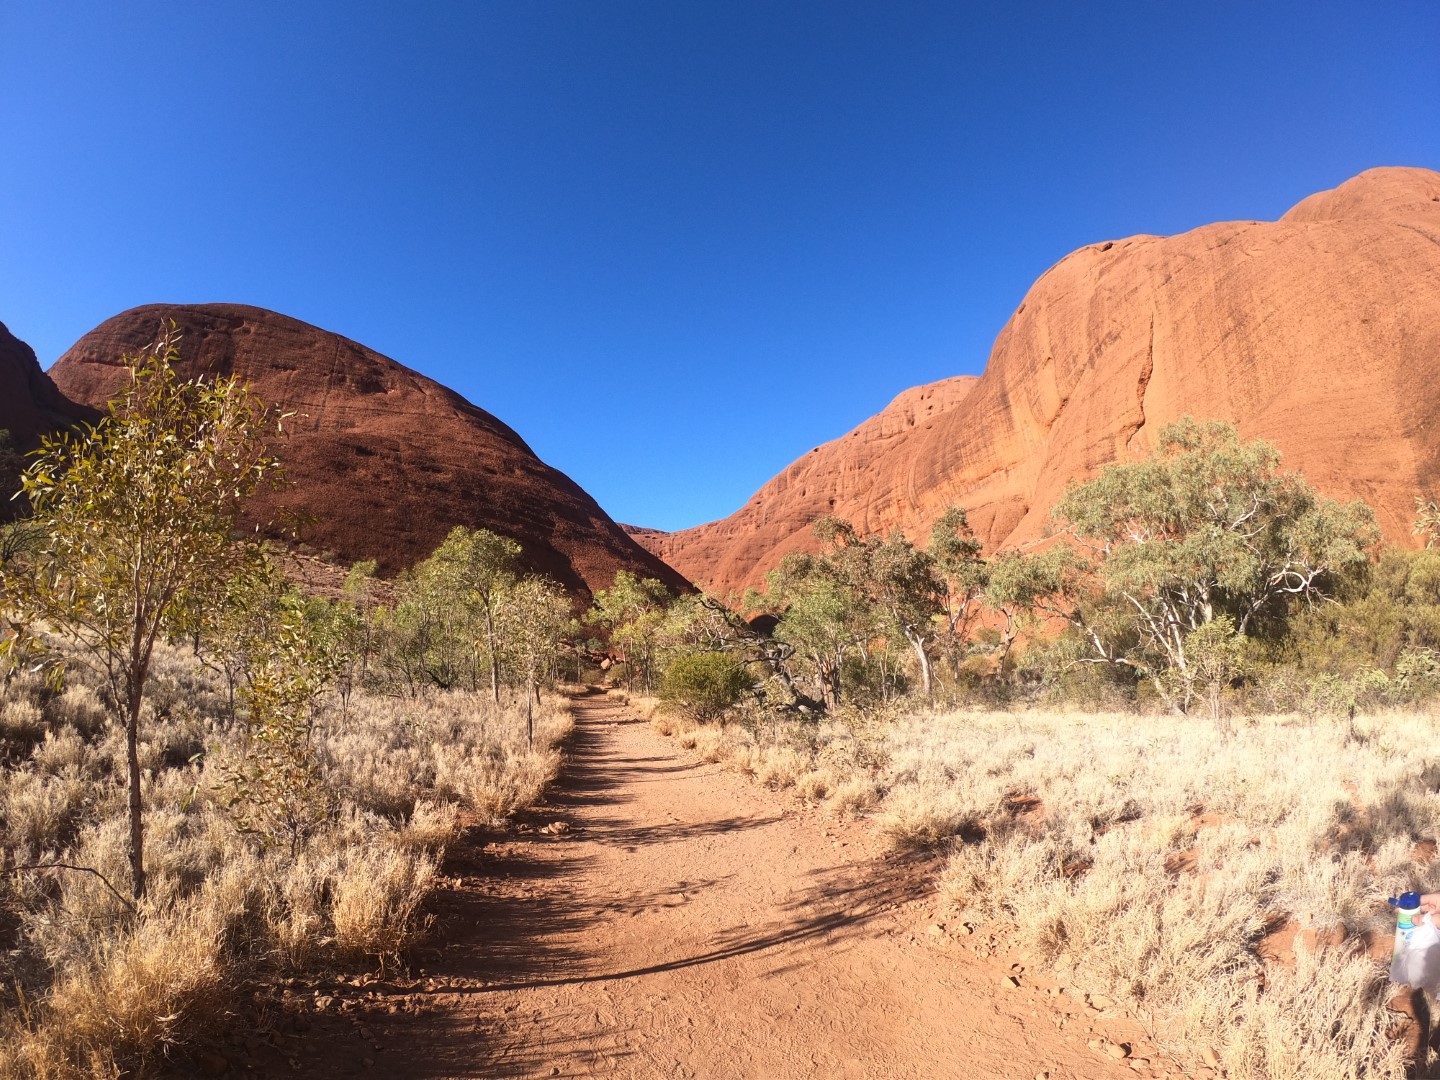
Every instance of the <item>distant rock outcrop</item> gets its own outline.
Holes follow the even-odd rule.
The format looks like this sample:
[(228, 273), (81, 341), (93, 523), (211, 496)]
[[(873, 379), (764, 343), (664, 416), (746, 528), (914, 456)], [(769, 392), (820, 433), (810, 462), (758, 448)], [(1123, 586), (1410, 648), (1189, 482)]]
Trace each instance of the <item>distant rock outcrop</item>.
[[(1068, 481), (1091, 475), (1107, 462), (1136, 459), (1151, 450), (1156, 429), (1185, 414), (1234, 421), (1246, 438), (1263, 437), (1280, 447), (1286, 463), (1332, 497), (1366, 499), (1391, 540), (1409, 542), (1414, 495), (1440, 493), (1440, 174), (1419, 168), (1382, 168), (1305, 199), (1277, 221), (1212, 224), (1175, 237), (1142, 236), (1090, 245), (1064, 258), (1037, 281), (997, 339), (987, 369), (976, 382), (950, 380), (913, 390), (855, 431), (796, 462), (727, 519), (672, 534), (642, 534), (641, 541), (689, 578), (723, 592), (758, 583), (783, 552), (807, 544), (809, 522), (830, 511), (876, 531), (899, 527), (918, 541), (946, 506), (962, 504), (989, 549), (1038, 539)], [(945, 397), (933, 416), (911, 419), (902, 403), (925, 394)]]
[(0, 429), (9, 432), (14, 446), (23, 450), (33, 449), (41, 436), (67, 426), (78, 420), (94, 420), (99, 413), (68, 400), (41, 368), (34, 352), (27, 344), (14, 336), (4, 324), (0, 322)]
[(70, 426), (79, 421), (97, 419), (99, 413), (67, 400), (41, 368), (33, 350), (0, 323), (0, 431), (7, 433), (0, 445), (0, 523), (6, 523), (27, 510), (23, 498), (14, 498), (24, 462), (20, 455), (37, 447), (42, 436)]
[(771, 480), (736, 513), (721, 521), (675, 533), (625, 525), (635, 539), (668, 563), (673, 558), (693, 568), (696, 581), (724, 594), (758, 583), (787, 551), (819, 549), (810, 527), (816, 519), (831, 513), (846, 517), (867, 530), (881, 530), (906, 517), (915, 500), (915, 477), (907, 465), (914, 462), (916, 444), (969, 396), (980, 380), (974, 376), (958, 376), (902, 392), (887, 408), (846, 435), (811, 451)]
[(661, 579), (678, 590), (689, 586), (678, 574), (636, 543), (571, 479), (542, 462), (510, 427), (443, 386), (351, 340), (274, 312), (242, 305), (145, 305), (109, 319), (76, 343), (50, 370), (54, 381), (67, 395), (89, 404), (104, 403), (121, 383), (120, 357), (140, 351), (155, 338), (163, 319), (177, 322), (184, 371), (241, 376), (265, 404), (297, 415), (287, 423), (288, 436), (277, 445), (291, 485), (285, 493), (257, 495), (246, 511), (249, 519), (265, 528), (280, 520), (282, 508), (298, 509), (311, 518), (302, 535), (316, 550), (331, 551), (346, 561), (373, 558), (387, 571), (397, 571), (426, 556), (453, 526), (484, 527), (518, 540), (531, 569), (548, 574), (580, 596), (609, 585), (618, 569)]

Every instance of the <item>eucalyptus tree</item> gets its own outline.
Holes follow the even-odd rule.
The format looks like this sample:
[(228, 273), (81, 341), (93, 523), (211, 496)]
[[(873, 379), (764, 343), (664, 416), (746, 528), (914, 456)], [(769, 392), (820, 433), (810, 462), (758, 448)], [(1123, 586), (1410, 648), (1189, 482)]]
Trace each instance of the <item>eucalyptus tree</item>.
[(552, 662), (573, 621), (571, 602), (564, 590), (554, 582), (542, 577), (527, 576), (505, 591), (497, 615), (503, 647), (526, 688), (527, 740), (534, 745), (534, 709), (538, 701), (541, 675)]
[(1187, 647), (1189, 635), (1223, 615), (1231, 619), (1234, 634), (1249, 636), (1283, 628), (1294, 603), (1328, 600), (1341, 576), (1365, 566), (1379, 535), (1372, 511), (1362, 502), (1341, 503), (1319, 496), (1299, 474), (1281, 470), (1279, 452), (1267, 442), (1243, 442), (1232, 424), (1184, 419), (1161, 430), (1155, 452), (1145, 461), (1108, 465), (1097, 478), (1071, 486), (1054, 510), (1087, 573), (1076, 575), (1055, 559), (1049, 580), (1036, 589), (1038, 602), (1066, 618), (1089, 645), (1089, 660), (1127, 666), (1179, 708), (1187, 708), (1194, 694), (1197, 674)]
[(965, 507), (955, 506), (946, 510), (932, 527), (928, 549), (937, 576), (943, 586), (941, 604), (946, 633), (946, 650), (958, 668), (959, 660), (985, 606), (984, 599), (988, 577), (987, 561), (982, 557), (982, 542), (972, 534)]
[(156, 642), (165, 634), (204, 638), (223, 604), (228, 582), (263, 558), (257, 542), (235, 540), (238, 507), (263, 483), (278, 474), (278, 461), (265, 450), (265, 434), (278, 430), (279, 422), (237, 379), (186, 380), (175, 370), (179, 343), (173, 325), (147, 353), (125, 359), (127, 381), (98, 423), (47, 439), (20, 480), (39, 535), (34, 553), (19, 566), (8, 562), (0, 573), (0, 605), (14, 622), (2, 646), (12, 654), (27, 647), (27, 629), (42, 622), (70, 640), (107, 681), (110, 708), (125, 731), (129, 821), (129, 857), (134, 897), (143, 897), (146, 883), (139, 742), (146, 683)]
[(648, 689), (653, 687), (655, 663), (665, 630), (672, 596), (658, 579), (641, 578), (626, 570), (620, 570), (609, 589), (595, 590), (592, 609), (584, 616), (587, 622), (608, 629), (612, 644), (620, 649), (643, 685)]
[(441, 544), (417, 570), (417, 577), (440, 596), (448, 596), (450, 605), (474, 624), (468, 632), (476, 647), (481, 644), (488, 664), (491, 694), (496, 705), (500, 700), (500, 644), (498, 639), (497, 618), (504, 594), (516, 581), (515, 569), (522, 547), (515, 541), (483, 528), (454, 527)]
[(864, 656), (874, 632), (872, 612), (847, 575), (831, 557), (802, 552), (789, 552), (783, 557), (779, 566), (767, 575), (765, 593), (750, 595), (748, 603), (778, 617), (773, 636), (791, 647), (813, 667), (822, 705), (830, 710), (840, 705), (844, 694), (842, 675), (845, 658), (853, 652)]

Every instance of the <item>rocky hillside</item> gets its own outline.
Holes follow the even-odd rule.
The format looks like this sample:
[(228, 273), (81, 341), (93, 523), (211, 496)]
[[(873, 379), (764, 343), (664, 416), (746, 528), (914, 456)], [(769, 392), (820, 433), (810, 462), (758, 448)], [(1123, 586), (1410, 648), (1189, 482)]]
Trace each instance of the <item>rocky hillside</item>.
[(0, 429), (9, 432), (14, 446), (23, 450), (33, 449), (41, 435), (65, 426), (77, 419), (94, 419), (98, 414), (67, 399), (40, 367), (34, 351), (24, 342), (15, 337), (4, 324), (0, 322)]
[(976, 376), (958, 376), (902, 392), (887, 408), (842, 437), (813, 450), (763, 486), (742, 509), (722, 521), (675, 533), (625, 525), (635, 539), (665, 560), (677, 559), (692, 568), (695, 580), (726, 593), (754, 584), (790, 550), (817, 548), (810, 526), (815, 519), (835, 512), (871, 529), (887, 528), (904, 517), (914, 504), (916, 476), (901, 463), (914, 461), (914, 446), (966, 400), (979, 381)]
[(300, 510), (310, 519), (301, 535), (315, 550), (332, 552), (345, 561), (373, 558), (387, 571), (402, 569), (428, 554), (454, 525), (488, 528), (519, 540), (530, 568), (548, 574), (579, 595), (608, 586), (620, 568), (664, 580), (674, 588), (687, 587), (678, 574), (632, 540), (581, 488), (559, 471), (543, 463), (511, 428), (447, 388), (356, 342), (274, 312), (240, 305), (147, 305), (111, 318), (79, 340), (49, 371), (60, 391), (85, 404), (103, 404), (121, 383), (120, 357), (139, 351), (155, 338), (163, 318), (178, 323), (184, 368), (190, 372), (241, 376), (267, 405), (296, 414), (278, 448), (293, 486), (283, 494), (262, 494), (249, 506), (248, 517), (270, 528), (289, 510)]
[[(791, 465), (727, 519), (672, 534), (644, 533), (641, 541), (689, 578), (723, 592), (759, 582), (782, 553), (807, 542), (809, 521), (831, 511), (875, 531), (899, 527), (919, 540), (946, 506), (961, 504), (990, 549), (1024, 543), (1043, 534), (1051, 507), (1070, 480), (1091, 475), (1106, 463), (1147, 454), (1157, 428), (1183, 415), (1233, 420), (1244, 435), (1277, 443), (1287, 462), (1332, 497), (1362, 497), (1374, 507), (1389, 538), (1408, 542), (1415, 494), (1440, 495), (1440, 269), (1440, 174), (1419, 168), (1382, 168), (1305, 199), (1276, 222), (1227, 222), (1172, 237), (1140, 236), (1088, 246), (1064, 258), (1037, 281), (997, 338), (988, 366), (978, 381), (949, 380), (907, 392), (876, 418)], [(916, 413), (914, 401), (934, 402), (933, 411)]]

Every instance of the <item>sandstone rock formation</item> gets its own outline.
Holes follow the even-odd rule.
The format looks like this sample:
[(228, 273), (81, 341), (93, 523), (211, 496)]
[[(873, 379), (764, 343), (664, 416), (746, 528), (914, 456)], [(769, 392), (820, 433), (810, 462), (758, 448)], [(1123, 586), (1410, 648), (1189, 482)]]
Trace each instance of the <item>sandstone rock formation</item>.
[(98, 414), (65, 398), (41, 368), (32, 349), (0, 323), (0, 431), (7, 433), (0, 445), (0, 525), (27, 511), (23, 498), (12, 498), (19, 486), (19, 474), (25, 463), (20, 455), (36, 448), (41, 436), (69, 426), (79, 421), (96, 419)]
[[(1370, 502), (1390, 540), (1409, 542), (1415, 494), (1440, 494), (1440, 173), (1418, 168), (1382, 168), (1303, 200), (1278, 221), (1212, 224), (1175, 237), (1140, 236), (1090, 245), (1064, 258), (1037, 281), (997, 338), (988, 366), (978, 381), (949, 380), (910, 391), (850, 434), (815, 450), (762, 488), (740, 511), (723, 520), (676, 533), (641, 535), (642, 542), (686, 576), (721, 593), (758, 583), (784, 552), (807, 543), (809, 522), (830, 511), (877, 532), (899, 527), (919, 541), (946, 506), (963, 504), (989, 549), (1023, 544), (1044, 534), (1051, 506), (1069, 481), (1091, 475), (1107, 462), (1144, 456), (1158, 427), (1185, 414), (1235, 421), (1244, 437), (1268, 439), (1325, 494)], [(913, 411), (916, 397), (936, 406), (924, 415)]]
[(23, 450), (33, 449), (42, 435), (67, 426), (78, 419), (90, 420), (98, 416), (96, 412), (68, 400), (42, 370), (34, 352), (26, 343), (13, 336), (4, 324), (0, 322), (0, 430), (8, 431), (15, 446)]
[(143, 349), (156, 335), (163, 318), (177, 322), (185, 371), (241, 376), (267, 405), (296, 414), (286, 425), (290, 435), (276, 445), (292, 485), (288, 491), (256, 497), (246, 515), (264, 528), (276, 528), (284, 508), (303, 511), (312, 519), (301, 535), (316, 550), (333, 552), (345, 561), (376, 558), (383, 571), (397, 571), (428, 555), (453, 525), (488, 528), (519, 540), (530, 568), (548, 574), (580, 596), (609, 585), (618, 569), (661, 579), (677, 590), (689, 586), (670, 568), (638, 545), (572, 480), (539, 460), (515, 431), (447, 388), (353, 341), (275, 312), (239, 305), (148, 305), (117, 315), (81, 338), (49, 372), (62, 391), (83, 403), (103, 404), (121, 383), (120, 357)]

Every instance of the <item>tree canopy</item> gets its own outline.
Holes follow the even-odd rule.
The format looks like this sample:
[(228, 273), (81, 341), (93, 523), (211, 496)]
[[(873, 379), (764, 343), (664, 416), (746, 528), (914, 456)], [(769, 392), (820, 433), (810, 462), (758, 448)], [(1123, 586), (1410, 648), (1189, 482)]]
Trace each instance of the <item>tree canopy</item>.
[[(1128, 666), (1184, 708), (1194, 694), (1195, 668), (1186, 650), (1189, 634), (1225, 615), (1239, 636), (1256, 636), (1282, 627), (1293, 604), (1328, 599), (1339, 577), (1364, 565), (1380, 536), (1371, 511), (1360, 500), (1344, 504), (1319, 496), (1299, 474), (1281, 470), (1279, 452), (1267, 442), (1242, 440), (1232, 424), (1183, 419), (1163, 429), (1154, 453), (1144, 461), (1109, 465), (1093, 480), (1071, 485), (1053, 513), (1075, 545), (1075, 556), (1055, 555), (1027, 567), (1031, 596), (1068, 620), (1090, 644), (1092, 660)], [(1176, 685), (1165, 684), (1164, 675), (1175, 676)]]
[(48, 438), (21, 480), (34, 511), (35, 547), (23, 564), (7, 563), (0, 574), (0, 605), (15, 622), (4, 644), (12, 658), (27, 647), (29, 628), (42, 622), (71, 639), (105, 678), (127, 740), (132, 886), (137, 899), (145, 890), (138, 739), (145, 685), (155, 645), (162, 634), (202, 637), (212, 632), (230, 581), (262, 557), (257, 543), (236, 541), (239, 505), (262, 484), (278, 474), (278, 461), (265, 450), (264, 436), (280, 424), (237, 379), (185, 380), (177, 373), (178, 341), (172, 328), (144, 355), (126, 358), (128, 382), (97, 424)]

